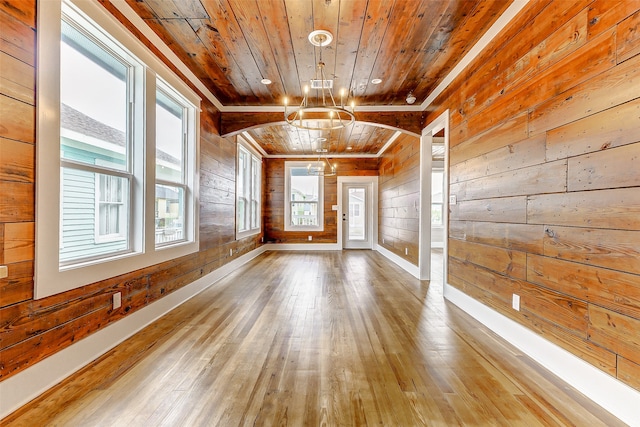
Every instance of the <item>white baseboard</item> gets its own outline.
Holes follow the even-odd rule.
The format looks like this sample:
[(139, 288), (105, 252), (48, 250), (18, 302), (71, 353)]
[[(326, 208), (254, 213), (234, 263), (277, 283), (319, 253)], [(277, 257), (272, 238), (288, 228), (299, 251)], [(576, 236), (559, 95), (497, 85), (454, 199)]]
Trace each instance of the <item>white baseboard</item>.
[(375, 250), (376, 250), (388, 259), (396, 264), (415, 277), (415, 278), (420, 279), (420, 274), (419, 267), (402, 258), (394, 253), (381, 246), (377, 246)]
[(0, 419), (5, 417), (58, 383), (90, 363), (120, 343), (162, 316), (204, 290), (245, 263), (266, 251), (265, 245), (239, 257), (188, 285), (117, 321), (11, 377), (0, 383)]
[(640, 426), (640, 393), (634, 389), (542, 337), (534, 332), (472, 298), (451, 285), (444, 285), (444, 297), (493, 331), (567, 383), (618, 418), (631, 426)]
[(274, 251), (326, 251), (343, 250), (337, 243), (272, 243), (263, 245), (267, 250)]

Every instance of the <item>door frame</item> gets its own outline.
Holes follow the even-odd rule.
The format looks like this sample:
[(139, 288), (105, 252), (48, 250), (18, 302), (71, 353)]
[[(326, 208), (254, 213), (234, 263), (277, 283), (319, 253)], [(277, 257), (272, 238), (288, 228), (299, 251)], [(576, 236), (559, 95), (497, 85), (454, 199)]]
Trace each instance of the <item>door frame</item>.
[(348, 205), (345, 209), (343, 205), (343, 188), (344, 184), (364, 185), (371, 184), (370, 190), (371, 194), (369, 194), (371, 202), (371, 206), (368, 213), (369, 230), (366, 230), (370, 233), (371, 239), (371, 250), (377, 249), (378, 233), (378, 176), (338, 176), (337, 181), (337, 197), (338, 201), (337, 210), (337, 246), (341, 251), (343, 248), (343, 225), (342, 216), (343, 212), (348, 213)]
[(431, 252), (431, 185), (432, 163), (432, 146), (433, 136), (444, 129), (444, 140), (445, 154), (444, 165), (443, 220), (443, 285), (447, 282), (448, 262), (449, 211), (448, 207), (449, 195), (449, 110), (447, 109), (423, 129), (420, 141), (420, 213), (419, 242), (419, 280), (430, 280)]

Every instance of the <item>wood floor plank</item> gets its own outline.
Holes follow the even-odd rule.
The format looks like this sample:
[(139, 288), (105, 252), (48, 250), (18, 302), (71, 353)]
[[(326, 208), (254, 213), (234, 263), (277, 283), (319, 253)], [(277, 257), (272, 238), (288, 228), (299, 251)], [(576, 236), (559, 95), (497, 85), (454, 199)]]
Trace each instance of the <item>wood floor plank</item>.
[(157, 321), (64, 382), (0, 422), (4, 426), (46, 425), (81, 426), (345, 425), (395, 425), (418, 426), (487, 425), (492, 426), (623, 425), (619, 421), (549, 373), (454, 306), (442, 300), (442, 252), (434, 254), (432, 281), (418, 281), (374, 251), (348, 251), (340, 252), (266, 252)]

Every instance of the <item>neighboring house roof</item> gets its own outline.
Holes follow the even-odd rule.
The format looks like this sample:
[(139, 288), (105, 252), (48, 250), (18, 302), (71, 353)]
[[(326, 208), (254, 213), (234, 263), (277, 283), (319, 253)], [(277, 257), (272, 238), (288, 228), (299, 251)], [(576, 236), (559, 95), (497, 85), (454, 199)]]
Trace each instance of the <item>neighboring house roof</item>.
[[(310, 202), (318, 201), (318, 196), (316, 195), (306, 195), (302, 192), (296, 189), (291, 189), (291, 193), (299, 195), (302, 199), (297, 199), (292, 201), (301, 202), (307, 202), (312, 201)], [(309, 198), (306, 197), (309, 196)]]
[[(124, 146), (126, 141), (126, 134), (122, 131), (107, 125), (90, 117), (83, 113), (71, 107), (66, 104), (62, 103), (60, 113), (61, 127), (79, 133), (107, 142), (120, 146)], [(180, 160), (161, 150), (157, 150), (156, 156), (158, 160), (162, 160), (172, 164), (180, 164)]]

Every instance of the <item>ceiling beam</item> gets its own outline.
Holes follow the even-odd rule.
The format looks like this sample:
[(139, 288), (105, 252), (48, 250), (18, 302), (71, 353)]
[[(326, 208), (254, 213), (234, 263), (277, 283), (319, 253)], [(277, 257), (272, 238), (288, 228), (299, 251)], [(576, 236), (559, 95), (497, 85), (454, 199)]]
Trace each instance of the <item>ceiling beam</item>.
[[(268, 125), (277, 124), (285, 124), (284, 117), (282, 112), (257, 112), (253, 113), (241, 112), (222, 112), (220, 115), (220, 134), (224, 137), (235, 135), (243, 131)], [(355, 113), (357, 122), (364, 122), (383, 127), (400, 130), (420, 136), (422, 129), (422, 125), (424, 118), (424, 112), (414, 111), (390, 112), (391, 111), (377, 112), (365, 111)]]

